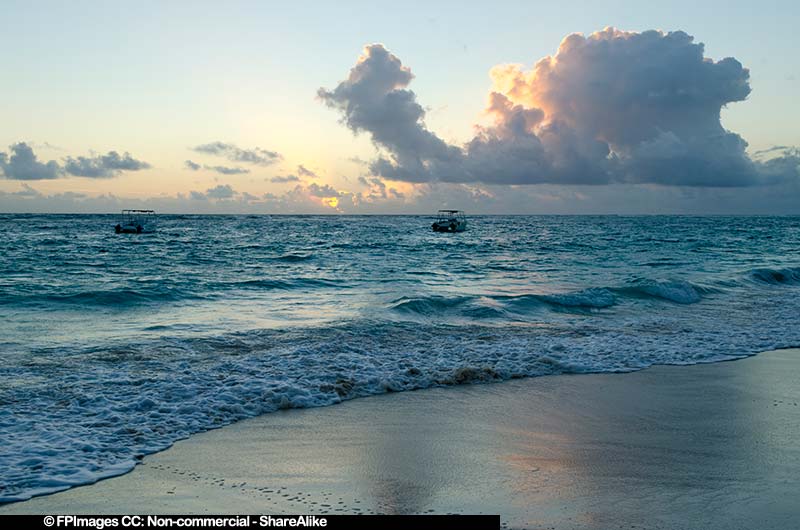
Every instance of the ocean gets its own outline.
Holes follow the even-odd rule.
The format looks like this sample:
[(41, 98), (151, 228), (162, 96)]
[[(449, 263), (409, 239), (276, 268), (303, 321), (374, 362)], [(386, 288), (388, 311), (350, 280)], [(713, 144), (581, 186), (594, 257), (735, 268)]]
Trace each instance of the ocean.
[(156, 233), (115, 235), (115, 215), (0, 215), (0, 502), (20, 500), (127, 472), (146, 454), (159, 451), (192, 434), (279, 409), (323, 406), (362, 396), (458, 384), (496, 382), (519, 377), (640, 370), (656, 364), (692, 364), (730, 360), (781, 347), (800, 346), (800, 217), (566, 216), (474, 216), (466, 233), (432, 233), (429, 216), (160, 216)]

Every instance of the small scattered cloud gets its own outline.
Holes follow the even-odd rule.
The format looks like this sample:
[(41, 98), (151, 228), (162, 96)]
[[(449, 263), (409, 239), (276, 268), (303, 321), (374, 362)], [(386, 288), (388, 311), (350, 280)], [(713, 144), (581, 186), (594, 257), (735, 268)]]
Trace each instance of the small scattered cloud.
[(198, 171), (202, 169), (215, 172), (224, 175), (233, 175), (250, 173), (250, 170), (246, 168), (215, 165), (202, 165), (191, 160), (186, 160), (184, 164), (186, 169), (193, 171)]
[(305, 177), (316, 178), (318, 175), (313, 171), (308, 169), (302, 165), (298, 165), (297, 170), (298, 175), (301, 177)]
[(355, 156), (347, 158), (347, 161), (351, 162), (351, 163), (363, 166), (369, 166), (370, 162), (361, 158), (357, 156)]
[(46, 148), (47, 149), (58, 151), (65, 151), (62, 147), (52, 144), (46, 141), (42, 143), (42, 147)]
[(762, 158), (769, 155), (773, 155), (776, 153), (782, 153), (793, 150), (791, 146), (779, 145), (768, 148), (759, 150), (753, 152), (753, 158)]
[(282, 184), (287, 183), (298, 183), (309, 178), (317, 178), (318, 176), (315, 172), (307, 168), (302, 164), (297, 166), (297, 174), (280, 175), (269, 178), (269, 182)]
[(320, 185), (316, 183), (311, 183), (308, 187), (308, 191), (312, 196), (319, 197), (338, 197), (341, 193), (328, 184)]
[(226, 184), (224, 185), (217, 185), (216, 187), (208, 189), (205, 194), (207, 198), (218, 199), (229, 199), (235, 196), (236, 194), (231, 185)]
[(39, 191), (33, 188), (29, 185), (23, 182), (21, 190), (16, 192), (11, 192), (16, 196), (28, 198), (38, 198), (43, 196)]
[(42, 149), (52, 151), (60, 151), (62, 152), (66, 150), (61, 147), (53, 144), (46, 141), (42, 142), (26, 142), (31, 148), (36, 149)]
[(13, 180), (50, 180), (59, 178), (62, 174), (62, 170), (60, 166), (56, 161), (40, 162), (29, 145), (24, 142), (20, 142), (9, 146), (10, 156), (4, 152), (0, 152), (0, 169), (5, 178)]
[(86, 194), (78, 192), (67, 191), (62, 193), (56, 194), (55, 197), (62, 200), (82, 200), (90, 197)]
[(270, 182), (275, 183), (284, 183), (299, 182), (300, 178), (296, 175), (290, 175), (283, 176), (277, 176), (270, 178)]
[(404, 199), (406, 195), (395, 188), (387, 185), (381, 178), (375, 177), (358, 176), (358, 181), (362, 186), (366, 186), (368, 190), (362, 193), (363, 198), (373, 202), (388, 199), (386, 198)]
[(147, 169), (151, 167), (148, 163), (134, 158), (127, 152), (121, 155), (115, 151), (111, 151), (106, 154), (92, 157), (65, 157), (64, 170), (69, 175), (93, 178), (110, 178), (116, 176), (123, 171), (137, 171)]
[(250, 149), (243, 149), (233, 144), (217, 141), (206, 144), (199, 145), (191, 149), (195, 152), (222, 157), (235, 162), (266, 166), (280, 161), (282, 157), (278, 152), (262, 149), (258, 147)]
[(245, 168), (236, 167), (218, 166), (204, 166), (205, 169), (213, 171), (224, 175), (228, 175), (245, 174), (250, 172), (250, 170)]
[(68, 176), (74, 176), (94, 178), (109, 178), (114, 177), (125, 171), (137, 171), (150, 168), (148, 163), (134, 158), (127, 152), (121, 155), (116, 151), (111, 151), (106, 154), (87, 157), (81, 156), (64, 158), (64, 166), (60, 165), (57, 161), (52, 160), (45, 163), (39, 161), (31, 146), (24, 142), (20, 142), (10, 146), (10, 156), (5, 153), (0, 153), (0, 168), (4, 177), (13, 180), (50, 180)]
[(800, 182), (783, 181), (769, 186), (720, 188), (647, 186), (628, 184), (565, 186), (546, 184), (535, 186), (488, 185), (433, 182), (416, 184), (390, 182), (376, 177), (370, 177), (359, 183), (361, 189), (351, 190), (315, 183), (306, 185), (299, 183), (283, 192), (259, 194), (236, 190), (230, 184), (221, 184), (206, 190), (151, 197), (119, 197), (109, 194), (91, 196), (74, 192), (50, 193), (41, 192), (24, 182), (14, 191), (0, 191), (0, 212), (113, 212), (123, 208), (152, 208), (164, 213), (283, 213), (287, 214), (346, 213), (359, 214), (384, 213), (431, 213), (444, 206), (465, 210), (470, 214), (493, 213), (524, 213), (553, 214), (576, 213), (675, 214), (800, 214)]

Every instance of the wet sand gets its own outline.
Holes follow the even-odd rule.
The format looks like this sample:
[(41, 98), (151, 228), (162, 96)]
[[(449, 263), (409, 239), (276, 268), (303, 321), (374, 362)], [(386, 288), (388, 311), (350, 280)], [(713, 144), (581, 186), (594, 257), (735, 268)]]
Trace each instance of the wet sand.
[(44, 497), (0, 507), (2, 513), (501, 513), (504, 526), (515, 528), (737, 528), (782, 529), (800, 526), (800, 349), (770, 352), (740, 361), (690, 366), (662, 366), (635, 373), (541, 377), (495, 384), (419, 391), (361, 399), (322, 409), (294, 410), (269, 414), (189, 438), (158, 454), (149, 456), (129, 474)]

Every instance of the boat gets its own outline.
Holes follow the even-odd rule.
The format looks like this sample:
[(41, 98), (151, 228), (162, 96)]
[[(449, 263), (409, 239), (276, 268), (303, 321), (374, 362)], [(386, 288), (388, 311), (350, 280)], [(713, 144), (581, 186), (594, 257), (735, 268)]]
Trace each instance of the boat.
[(432, 229), (437, 232), (463, 232), (467, 227), (467, 220), (463, 211), (457, 210), (438, 210), (437, 219), (432, 225)]
[(156, 218), (156, 214), (154, 210), (147, 210), (127, 209), (121, 211), (121, 219), (115, 227), (115, 233), (119, 234), (124, 233), (145, 233), (155, 231)]

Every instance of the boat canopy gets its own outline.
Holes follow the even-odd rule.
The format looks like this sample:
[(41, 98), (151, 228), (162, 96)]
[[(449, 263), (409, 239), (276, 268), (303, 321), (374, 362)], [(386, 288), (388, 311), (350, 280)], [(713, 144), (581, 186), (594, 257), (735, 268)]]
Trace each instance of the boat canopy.
[(444, 209), (439, 209), (437, 218), (441, 220), (450, 219), (465, 219), (465, 214), (462, 210)]
[(154, 231), (157, 217), (155, 210), (145, 209), (124, 209), (121, 213), (121, 218), (119, 222), (115, 227), (115, 233), (135, 233), (150, 232)]

